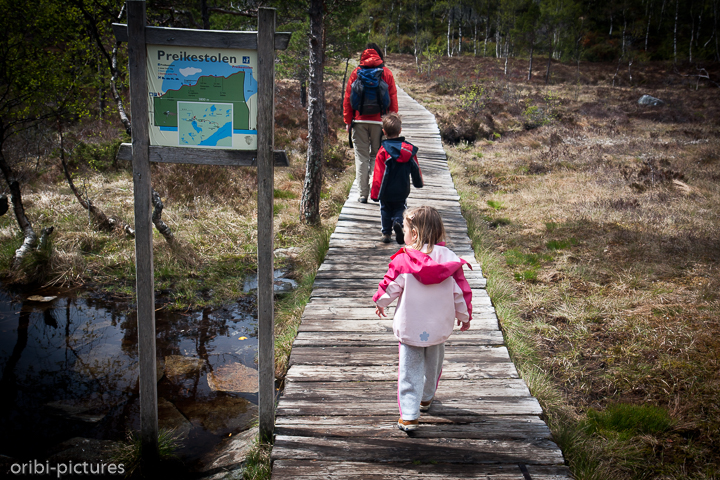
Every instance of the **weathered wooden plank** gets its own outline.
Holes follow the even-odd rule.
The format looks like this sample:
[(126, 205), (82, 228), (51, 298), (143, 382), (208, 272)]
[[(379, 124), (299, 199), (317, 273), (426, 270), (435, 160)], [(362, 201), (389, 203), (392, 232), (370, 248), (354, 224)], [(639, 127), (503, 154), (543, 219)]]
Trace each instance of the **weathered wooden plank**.
[(528, 439), (520, 441), (506, 440), (464, 439), (455, 439), (450, 443), (443, 439), (414, 438), (410, 436), (403, 438), (382, 440), (374, 438), (361, 437), (351, 438), (314, 438), (283, 436), (277, 436), (272, 453), (272, 459), (326, 459), (330, 458), (340, 461), (376, 461), (380, 458), (387, 462), (433, 462), (474, 464), (479, 463), (507, 463), (540, 464), (551, 465), (562, 464), (563, 459), (555, 443), (546, 439)]
[[(391, 365), (355, 366), (297, 365), (292, 366), (288, 374), (293, 381), (335, 381), (340, 382), (363, 381), (388, 381), (397, 380), (397, 362)], [(512, 362), (468, 363), (448, 362), (444, 363), (442, 376), (443, 380), (464, 379), (503, 378), (518, 378), (518, 374)]]
[[(335, 318), (331, 316), (323, 317), (310, 315), (302, 317), (302, 322), (298, 329), (299, 332), (319, 331), (339, 332), (343, 331), (350, 332), (387, 333), (392, 333), (392, 320), (389, 318), (365, 320), (359, 319), (352, 319), (348, 320)], [(498, 328), (498, 322), (496, 316), (482, 316), (473, 318), (469, 330), (489, 330)]]
[[(413, 438), (474, 438), (497, 439), (519, 439), (530, 437), (552, 439), (550, 431), (545, 422), (535, 416), (504, 415), (466, 416), (438, 416), (426, 411), (419, 419), (421, 427), (413, 434)], [(278, 435), (342, 437), (353, 437), (357, 436), (390, 438), (408, 435), (396, 428), (398, 416), (394, 414), (377, 416), (313, 416), (309, 417), (295, 416), (279, 416), (276, 420), (276, 431)]]
[[(314, 288), (333, 288), (346, 290), (349, 289), (367, 289), (368, 287), (373, 288), (373, 283), (363, 279), (341, 278), (328, 279), (315, 277), (316, 279), (313, 285)], [(468, 278), (467, 281), (471, 288), (484, 288), (486, 285), (486, 280), (483, 278)], [(374, 288), (377, 288), (376, 283)]]
[[(489, 464), (479, 464), (467, 465), (459, 464), (419, 462), (347, 462), (328, 459), (296, 460), (275, 459), (273, 463), (273, 479), (284, 480), (300, 479), (305, 480), (315, 480), (337, 478), (345, 480), (446, 480), (450, 479), (489, 480), (529, 480), (519, 465), (506, 463), (501, 465)], [(524, 469), (532, 480), (568, 480), (572, 478), (567, 467), (559, 465), (525, 465)]]
[[(397, 381), (347, 382), (309, 382), (288, 382), (283, 393), (283, 398), (287, 400), (308, 401), (338, 397), (347, 398), (364, 398), (368, 404), (375, 402), (384, 403), (388, 401), (397, 399)], [(524, 381), (516, 378), (506, 379), (492, 379), (454, 380), (441, 378), (431, 410), (437, 416), (436, 404), (448, 406), (464, 404), (496, 397), (530, 397), (530, 392)], [(372, 396), (367, 395), (372, 391)]]
[[(193, 164), (224, 166), (257, 166), (258, 153), (254, 150), (212, 149), (201, 149), (182, 147), (158, 146), (154, 145), (149, 147), (149, 161), (156, 163), (170, 163)], [(273, 150), (273, 159), (275, 166), (285, 167), (289, 165), (289, 160), (284, 150)], [(130, 161), (132, 157), (132, 151), (131, 144), (122, 143), (118, 151), (116, 159)]]
[[(349, 307), (374, 306), (371, 300), (366, 301), (363, 305), (357, 298), (333, 298), (312, 296), (308, 305), (332, 305), (339, 308)], [(492, 302), (489, 296), (485, 290), (475, 290), (473, 293), (472, 306), (485, 306), (492, 305)]]
[[(147, 27), (145, 34), (145, 43), (152, 45), (185, 46), (215, 48), (223, 48), (253, 50), (257, 50), (257, 32), (249, 31), (238, 31), (208, 30), (162, 27)], [(292, 32), (276, 32), (274, 36), (275, 48), (282, 51), (287, 48)], [(112, 23), (112, 29), (117, 41), (127, 42), (129, 38), (128, 30), (126, 24)]]
[[(393, 335), (386, 333), (328, 332), (299, 332), (293, 343), (293, 347), (316, 346), (316, 347), (382, 345), (390, 345), (397, 346), (398, 341)], [(492, 330), (476, 331), (469, 330), (460, 334), (453, 334), (446, 342), (446, 346), (461, 345), (475, 346), (480, 345), (502, 345), (504, 341), (501, 332)]]
[[(325, 347), (308, 347), (293, 349), (290, 357), (289, 364), (340, 366), (353, 365), (384, 365), (396, 363), (398, 356), (397, 346), (369, 346), (357, 347), (347, 346)], [(446, 346), (445, 351), (445, 360), (460, 363), (466, 363), (481, 362), (485, 363), (500, 362), (511, 362), (507, 349), (503, 346), (496, 347), (492, 346)]]

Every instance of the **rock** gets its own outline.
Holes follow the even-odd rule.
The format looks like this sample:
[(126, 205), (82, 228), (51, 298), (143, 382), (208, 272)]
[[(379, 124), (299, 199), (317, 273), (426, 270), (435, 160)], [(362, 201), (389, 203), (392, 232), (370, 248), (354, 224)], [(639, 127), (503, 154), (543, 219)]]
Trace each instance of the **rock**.
[(207, 376), (208, 383), (211, 389), (215, 391), (253, 393), (258, 393), (258, 374), (257, 370), (247, 367), (238, 362), (221, 366), (210, 372)]
[[(288, 293), (297, 287), (297, 282), (291, 279), (282, 277), (288, 273), (286, 269), (279, 269), (274, 271), (274, 281), (273, 292), (279, 294)], [(246, 278), (244, 284), (243, 292), (249, 292), (258, 288), (257, 274), (256, 276)]]
[(160, 428), (172, 429), (179, 438), (185, 438), (193, 428), (192, 425), (172, 403), (163, 398), (158, 398), (158, 420)]
[(53, 414), (63, 417), (87, 423), (97, 423), (104, 419), (111, 409), (123, 401), (116, 397), (105, 398), (103, 397), (94, 397), (77, 400), (63, 400), (47, 403), (46, 407), (50, 408)]
[(57, 296), (46, 296), (48, 297), (36, 295), (33, 295), (26, 298), (27, 301), (42, 302), (49, 302), (57, 298)]
[(226, 479), (242, 479), (242, 467), (251, 448), (254, 440), (258, 434), (258, 428), (254, 427), (231, 437), (226, 437), (215, 449), (202, 460), (204, 467), (199, 471), (211, 473), (206, 477), (201, 477), (205, 480)]
[(298, 247), (291, 247), (287, 248), (279, 248), (274, 250), (274, 258), (285, 258), (296, 259), (300, 254), (302, 250)]
[(657, 106), (663, 105), (666, 103), (665, 102), (657, 98), (653, 97), (649, 95), (644, 95), (638, 100), (638, 104), (642, 105)]
[(68, 463), (71, 461), (75, 464), (86, 462), (94, 464), (109, 463), (113, 463), (112, 458), (114, 449), (119, 443), (108, 440), (101, 440), (78, 437), (74, 437), (53, 447), (51, 454), (47, 459), (51, 465), (55, 465), (59, 463)]
[(204, 367), (204, 360), (199, 358), (176, 355), (170, 355), (165, 357), (165, 365), (164, 372), (168, 379), (172, 381), (174, 377), (180, 377), (197, 373)]
[(222, 395), (212, 399), (200, 402), (195, 399), (186, 399), (175, 402), (175, 405), (194, 426), (199, 426), (215, 435), (227, 435), (233, 432), (246, 429), (252, 421), (257, 418), (257, 406), (243, 398), (236, 398)]

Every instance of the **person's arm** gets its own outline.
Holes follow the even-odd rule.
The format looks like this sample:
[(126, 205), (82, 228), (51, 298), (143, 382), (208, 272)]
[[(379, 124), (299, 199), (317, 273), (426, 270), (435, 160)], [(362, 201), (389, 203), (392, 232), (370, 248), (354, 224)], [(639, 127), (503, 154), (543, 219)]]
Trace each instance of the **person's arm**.
[(357, 67), (351, 74), (346, 87), (343, 103), (343, 115), (344, 121), (346, 125), (346, 129), (349, 133), (351, 123), (354, 117), (354, 110), (352, 109), (351, 100), (352, 83), (354, 82), (357, 77)]
[(370, 198), (374, 201), (378, 201), (382, 180), (386, 166), (385, 162), (387, 158), (387, 154), (383, 146), (381, 146), (376, 156), (374, 164), (373, 177)]
[(467, 306), (462, 289), (458, 286), (457, 282), (454, 282), (453, 292), (454, 296), (455, 313), (455, 317), (457, 320), (457, 325), (461, 327), (460, 331), (465, 331), (469, 329), (470, 325), (470, 318)]
[(413, 155), (410, 162), (411, 170), (411, 177), (414, 188), (422, 188), (424, 185), (422, 174), (416, 155)]
[(376, 306), (376, 314), (379, 316), (385, 316), (385, 309), (397, 298), (401, 295), (404, 289), (404, 277), (400, 274), (396, 279), (388, 283), (383, 293), (375, 300)]
[(384, 68), (384, 79), (388, 86), (388, 93), (390, 97), (390, 102), (389, 111), (397, 113), (398, 111), (397, 88), (395, 82), (394, 77), (392, 73), (388, 68)]

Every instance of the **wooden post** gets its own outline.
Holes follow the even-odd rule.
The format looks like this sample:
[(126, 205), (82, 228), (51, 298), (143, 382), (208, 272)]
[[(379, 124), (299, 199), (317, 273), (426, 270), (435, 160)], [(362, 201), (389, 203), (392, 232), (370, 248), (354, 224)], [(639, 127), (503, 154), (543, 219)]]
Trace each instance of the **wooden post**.
[(261, 441), (271, 442), (274, 427), (275, 388), (274, 377), (274, 316), (273, 269), (273, 201), (274, 173), (273, 147), (274, 143), (274, 68), (275, 52), (274, 43), (276, 16), (276, 9), (260, 8), (258, 12), (258, 33), (257, 48), (258, 70), (258, 111), (257, 126), (258, 138), (257, 149), (258, 181), (258, 246), (257, 250), (258, 266), (258, 314), (259, 414), (259, 431)]
[(142, 463), (153, 464), (158, 460), (158, 429), (156, 359), (156, 342), (153, 261), (153, 235), (151, 219), (151, 184), (149, 154), (149, 129), (147, 69), (145, 36), (146, 16), (146, 0), (127, 0), (129, 69), (131, 90), (133, 179), (135, 204), (135, 246), (139, 367), (139, 383), (141, 426)]

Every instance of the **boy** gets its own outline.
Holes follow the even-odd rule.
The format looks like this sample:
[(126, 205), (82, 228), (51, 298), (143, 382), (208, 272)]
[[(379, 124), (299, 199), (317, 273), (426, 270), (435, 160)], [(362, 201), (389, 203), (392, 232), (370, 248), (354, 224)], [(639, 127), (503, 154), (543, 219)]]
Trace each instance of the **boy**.
[(406, 200), (410, 193), (410, 178), (415, 188), (422, 188), (423, 184), (422, 175), (416, 155), (418, 149), (399, 136), (402, 130), (402, 124), (399, 114), (392, 112), (383, 117), (382, 131), (387, 138), (383, 143), (376, 156), (371, 192), (371, 199), (380, 202), (382, 239), (382, 243), (389, 243), (391, 239), (391, 232), (395, 231), (397, 244), (404, 244), (403, 223), (403, 214), (406, 207)]

